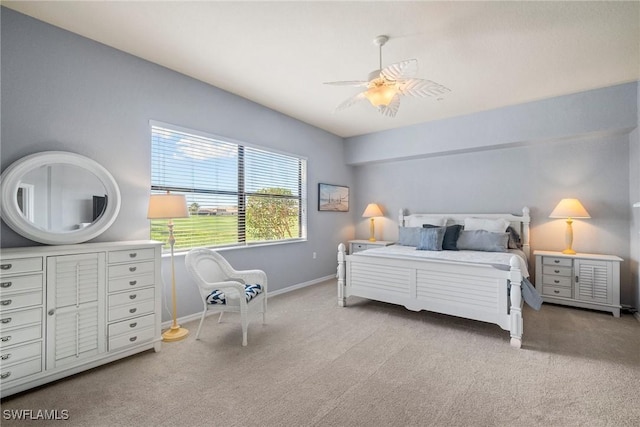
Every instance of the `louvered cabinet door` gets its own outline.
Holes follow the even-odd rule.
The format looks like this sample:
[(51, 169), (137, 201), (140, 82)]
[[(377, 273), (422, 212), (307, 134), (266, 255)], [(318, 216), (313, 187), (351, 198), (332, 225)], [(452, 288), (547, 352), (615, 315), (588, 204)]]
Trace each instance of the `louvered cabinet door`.
[(574, 291), (575, 299), (579, 300), (596, 302), (608, 304), (612, 304), (612, 267), (610, 262), (603, 261), (576, 259), (574, 269), (576, 277), (575, 276)]
[(105, 252), (49, 257), (47, 258), (47, 369), (50, 369), (75, 363), (79, 360), (106, 352), (105, 311)]

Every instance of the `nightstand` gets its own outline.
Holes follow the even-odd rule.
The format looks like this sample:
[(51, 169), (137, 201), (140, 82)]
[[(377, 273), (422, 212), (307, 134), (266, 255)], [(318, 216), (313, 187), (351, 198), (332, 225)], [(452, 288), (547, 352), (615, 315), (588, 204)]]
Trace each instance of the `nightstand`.
[(349, 254), (351, 254), (368, 249), (392, 245), (395, 243), (391, 241), (385, 241), (353, 240), (349, 240)]
[(615, 317), (620, 317), (620, 264), (623, 260), (619, 257), (611, 255), (589, 254), (580, 253), (573, 255), (565, 254), (558, 252), (535, 250), (534, 254), (536, 258), (536, 288), (541, 294), (545, 302), (612, 312)]

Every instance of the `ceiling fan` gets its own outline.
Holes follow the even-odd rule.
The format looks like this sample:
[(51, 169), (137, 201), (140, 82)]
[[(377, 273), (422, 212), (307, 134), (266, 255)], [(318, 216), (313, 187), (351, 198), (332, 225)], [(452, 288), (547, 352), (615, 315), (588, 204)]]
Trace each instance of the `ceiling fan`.
[(394, 118), (399, 108), (401, 96), (426, 97), (434, 97), (441, 101), (441, 96), (451, 91), (447, 87), (432, 81), (412, 77), (418, 71), (418, 64), (416, 59), (405, 60), (382, 68), (382, 48), (389, 39), (387, 35), (379, 35), (372, 42), (379, 47), (379, 68), (370, 73), (367, 81), (344, 81), (328, 82), (324, 84), (346, 86), (367, 87), (365, 91), (361, 92), (339, 104), (335, 111), (344, 109), (360, 101), (367, 100), (382, 114)]

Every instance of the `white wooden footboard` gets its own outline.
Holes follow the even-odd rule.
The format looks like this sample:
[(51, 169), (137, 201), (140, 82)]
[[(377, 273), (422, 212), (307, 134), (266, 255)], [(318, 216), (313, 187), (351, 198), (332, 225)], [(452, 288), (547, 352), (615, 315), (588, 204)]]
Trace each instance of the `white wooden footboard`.
[[(510, 261), (510, 270), (500, 270), (485, 264), (472, 264), (438, 260), (412, 260), (361, 255), (346, 255), (345, 245), (341, 243), (338, 247), (338, 304), (346, 307), (346, 298), (351, 295), (401, 305), (412, 311), (426, 310), (476, 320), (493, 323), (511, 332), (511, 345), (517, 348), (521, 346), (523, 329), (521, 285), (522, 276), (517, 258), (513, 256)], [(509, 299), (508, 284), (510, 280), (512, 285)]]

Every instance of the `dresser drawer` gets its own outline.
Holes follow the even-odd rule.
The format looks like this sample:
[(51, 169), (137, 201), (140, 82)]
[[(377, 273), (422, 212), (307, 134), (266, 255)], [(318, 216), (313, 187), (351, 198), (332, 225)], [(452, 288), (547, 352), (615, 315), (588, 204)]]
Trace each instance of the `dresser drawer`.
[(110, 322), (116, 321), (139, 316), (145, 314), (153, 313), (155, 308), (155, 300), (147, 300), (125, 305), (120, 305), (109, 309), (109, 313), (108, 318)]
[(108, 351), (114, 351), (132, 345), (134, 345), (150, 341), (154, 338), (154, 328), (147, 328), (109, 338)]
[(109, 279), (126, 276), (129, 277), (133, 277), (139, 275), (150, 273), (154, 271), (154, 262), (150, 261), (151, 262), (144, 262), (130, 263), (117, 265), (113, 265), (109, 266)]
[(543, 275), (543, 285), (555, 286), (560, 287), (571, 287), (571, 277), (563, 276)]
[(40, 305), (42, 304), (43, 293), (42, 290), (32, 292), (28, 292), (16, 294), (4, 295), (0, 300), (0, 313), (5, 313), (6, 311), (20, 308), (25, 307)]
[(4, 296), (12, 294), (16, 292), (23, 292), (31, 290), (41, 290), (43, 287), (43, 274), (28, 274), (30, 275), (25, 275), (10, 277), (3, 277), (0, 283), (0, 298)]
[(149, 300), (153, 300), (154, 296), (154, 288), (147, 288), (122, 293), (109, 295), (109, 308), (111, 309), (116, 307), (116, 306)]
[(544, 265), (542, 270), (544, 275), (553, 275), (566, 276), (571, 277), (573, 273), (573, 269), (571, 267), (567, 267), (553, 266)]
[(40, 357), (42, 354), (42, 343), (39, 341), (21, 346), (14, 347), (4, 350), (0, 353), (0, 362), (3, 368), (35, 357)]
[(34, 308), (32, 309), (22, 310), (14, 312), (4, 313), (0, 317), (0, 333), (11, 329), (29, 324), (42, 322), (42, 308)]
[(137, 331), (148, 328), (153, 327), (155, 322), (155, 313), (147, 315), (111, 324), (108, 327), (108, 337), (114, 337), (121, 334), (137, 332)]
[(137, 289), (141, 287), (150, 286), (154, 284), (155, 282), (153, 273), (147, 274), (128, 277), (123, 277), (111, 279), (109, 280), (108, 291), (113, 292)]
[(108, 253), (108, 263), (118, 263), (136, 261), (148, 260), (152, 260), (155, 254), (155, 250), (150, 248), (146, 248), (144, 249), (135, 249), (116, 251), (112, 251)]
[(543, 264), (547, 265), (551, 265), (568, 267), (572, 267), (572, 259), (568, 258), (554, 257), (544, 256), (543, 259)]
[(41, 324), (34, 325), (15, 329), (8, 331), (3, 331), (0, 335), (0, 349), (5, 349), (10, 346), (16, 345), (36, 339), (40, 339), (42, 336), (42, 329)]
[(543, 295), (562, 297), (571, 298), (571, 288), (566, 288), (550, 286), (543, 285)]
[(4, 278), (5, 275), (22, 273), (43, 271), (43, 257), (34, 257), (32, 258), (21, 258), (17, 259), (5, 260), (0, 261), (0, 276)]
[(42, 368), (41, 358), (39, 356), (38, 358), (10, 366), (3, 366), (0, 370), (0, 386), (23, 377), (41, 372)]

